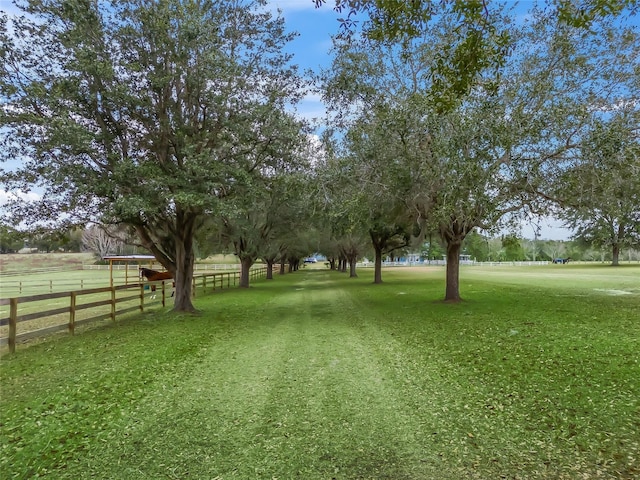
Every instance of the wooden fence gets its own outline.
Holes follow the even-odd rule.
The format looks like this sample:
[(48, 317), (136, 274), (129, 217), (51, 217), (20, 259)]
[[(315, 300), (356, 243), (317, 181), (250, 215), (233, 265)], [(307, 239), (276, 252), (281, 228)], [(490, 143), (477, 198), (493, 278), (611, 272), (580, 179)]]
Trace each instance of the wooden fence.
[[(6, 297), (23, 296), (40, 293), (68, 292), (72, 290), (81, 290), (89, 288), (97, 288), (105, 285), (105, 275), (109, 276), (109, 265), (85, 265), (83, 270), (100, 272), (96, 276), (82, 277), (82, 268), (77, 269), (50, 268), (38, 270), (29, 270), (28, 275), (21, 272), (0, 272), (0, 292), (4, 291)], [(135, 284), (140, 282), (137, 265), (134, 270), (127, 265), (113, 265), (113, 272), (119, 274), (112, 276), (114, 285)], [(239, 272), (239, 265), (227, 264), (194, 264), (194, 275), (200, 277), (206, 274), (226, 272)], [(45, 279), (37, 275), (30, 279), (32, 273), (49, 273), (53, 275), (49, 278)], [(251, 270), (258, 270), (266, 267), (262, 265), (256, 265)], [(61, 276), (70, 271), (75, 273), (71, 276)], [(125, 275), (125, 270), (128, 270), (129, 275)]]
[[(0, 326), (8, 326), (8, 336), (0, 338), (0, 345), (8, 344), (10, 352), (14, 354), (17, 342), (46, 335), (57, 331), (68, 330), (70, 334), (74, 334), (76, 326), (109, 318), (115, 322), (117, 316), (134, 311), (144, 311), (145, 303), (145, 292), (150, 290), (151, 285), (156, 284), (156, 293), (161, 298), (154, 303), (166, 306), (167, 295), (171, 289), (171, 281), (157, 281), (87, 289), (65, 292), (51, 293), (0, 299), (0, 306), (9, 306), (9, 317), (0, 318)], [(240, 278), (240, 271), (202, 274), (193, 277), (192, 293), (195, 298), (198, 288), (202, 293), (237, 285)], [(19, 310), (21, 305), (27, 305), (31, 303), (58, 299), (67, 300), (66, 306), (20, 314)], [(21, 323), (50, 317), (52, 324), (42, 328), (34, 329), (19, 334), (17, 326)], [(255, 280), (266, 275), (266, 266), (250, 270), (250, 280)], [(77, 312), (96, 308), (101, 312), (81, 320), (76, 320)], [(68, 314), (68, 321), (63, 323), (59, 320)], [(86, 297), (87, 301), (82, 302)]]

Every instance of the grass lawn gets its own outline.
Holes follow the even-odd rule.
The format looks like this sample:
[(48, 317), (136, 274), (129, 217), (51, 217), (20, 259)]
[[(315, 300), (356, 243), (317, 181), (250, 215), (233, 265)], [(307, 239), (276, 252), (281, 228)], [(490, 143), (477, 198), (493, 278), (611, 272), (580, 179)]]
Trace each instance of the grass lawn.
[(102, 479), (515, 479), (630, 479), (640, 477), (640, 267), (574, 267), (570, 265), (496, 270), (462, 269), (461, 282), (462, 304), (450, 305), (439, 302), (445, 291), (441, 267), (383, 271), (384, 285), (371, 285), (373, 271), (361, 271), (358, 280), (317, 268), (258, 282), (250, 290), (228, 290), (195, 299), (201, 314), (195, 317), (157, 311), (73, 337), (60, 337), (24, 349), (0, 361), (1, 478)]

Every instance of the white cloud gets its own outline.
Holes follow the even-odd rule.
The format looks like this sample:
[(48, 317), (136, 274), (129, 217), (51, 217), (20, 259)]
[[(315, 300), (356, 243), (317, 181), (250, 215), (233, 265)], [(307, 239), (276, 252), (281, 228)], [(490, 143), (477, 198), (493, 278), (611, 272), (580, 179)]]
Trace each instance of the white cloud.
[(0, 206), (4, 205), (19, 198), (26, 201), (36, 201), (42, 198), (38, 193), (32, 192), (24, 192), (20, 191), (14, 192), (8, 192), (4, 190), (0, 190)]
[(317, 94), (307, 94), (298, 104), (296, 110), (297, 114), (309, 119), (323, 117), (326, 115), (326, 107), (322, 100), (321, 96)]

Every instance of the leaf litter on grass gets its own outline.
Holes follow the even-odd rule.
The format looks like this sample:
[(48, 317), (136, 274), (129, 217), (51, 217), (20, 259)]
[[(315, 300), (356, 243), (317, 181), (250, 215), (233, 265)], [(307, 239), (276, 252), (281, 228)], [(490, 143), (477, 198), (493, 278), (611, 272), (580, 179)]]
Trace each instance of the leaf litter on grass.
[[(396, 479), (513, 478), (631, 478), (638, 473), (639, 369), (637, 361), (638, 321), (628, 295), (622, 305), (610, 297), (566, 300), (561, 306), (534, 298), (526, 287), (496, 288), (489, 283), (468, 302), (454, 306), (432, 302), (441, 295), (439, 282), (404, 281), (401, 273), (389, 275), (381, 288), (371, 287), (366, 279), (347, 280), (330, 272), (305, 275), (305, 290), (292, 290), (300, 275), (258, 288), (199, 299), (203, 315), (140, 325), (124, 324), (113, 330), (112, 347), (102, 350), (93, 345), (91, 358), (72, 356), (78, 376), (71, 382), (60, 374), (54, 396), (47, 397), (43, 386), (32, 394), (42, 403), (41, 444), (25, 443), (23, 457), (10, 452), (13, 461), (26, 462), (48, 478), (392, 478)], [(18, 423), (32, 421), (19, 402), (3, 413), (3, 429), (10, 424), (11, 435), (20, 435)], [(61, 439), (60, 431), (73, 434), (59, 447), (60, 457), (39, 457), (43, 444)], [(63, 412), (63, 396), (68, 406), (84, 409), (78, 418)], [(92, 435), (91, 422), (101, 427)]]

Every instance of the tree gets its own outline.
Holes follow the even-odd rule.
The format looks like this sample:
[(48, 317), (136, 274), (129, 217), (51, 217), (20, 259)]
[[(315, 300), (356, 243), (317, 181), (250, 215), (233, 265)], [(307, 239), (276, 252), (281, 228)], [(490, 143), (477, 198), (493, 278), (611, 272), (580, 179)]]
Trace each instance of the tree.
[(577, 154), (581, 136), (589, 123), (594, 102), (612, 98), (614, 90), (606, 66), (619, 70), (625, 55), (631, 55), (629, 34), (610, 25), (599, 25), (598, 35), (558, 23), (556, 18), (543, 12), (534, 12), (532, 23), (512, 32), (511, 55), (498, 71), (488, 67), (478, 72), (468, 92), (452, 103), (434, 97), (432, 69), (438, 67), (439, 50), (456, 36), (455, 19), (442, 16), (429, 36), (398, 44), (359, 44), (355, 42), (340, 44), (334, 65), (325, 84), (326, 96), (353, 109), (343, 109), (342, 118), (356, 117), (380, 104), (389, 104), (406, 119), (401, 152), (412, 182), (410, 206), (424, 222), (424, 230), (438, 232), (447, 247), (447, 275), (445, 301), (459, 302), (459, 258), (465, 237), (476, 228), (495, 232), (526, 212), (544, 213), (547, 207), (544, 191)]
[(121, 253), (124, 246), (124, 233), (113, 226), (104, 226), (93, 224), (84, 230), (82, 237), (82, 246), (84, 250), (93, 252), (101, 259), (108, 255), (112, 255)]
[[(488, 69), (498, 71), (504, 66), (510, 53), (512, 33), (503, 18), (504, 4), (487, 0), (334, 0), (334, 11), (347, 14), (339, 19), (342, 28), (341, 37), (351, 39), (359, 27), (364, 37), (373, 41), (384, 42), (402, 41), (406, 44), (436, 28), (440, 19), (445, 16), (454, 17), (456, 35), (440, 48), (430, 73), (432, 80), (430, 88), (432, 98), (437, 100), (441, 111), (452, 108), (473, 89), (478, 78)], [(603, 19), (635, 16), (640, 8), (639, 0), (603, 0), (577, 3), (571, 0), (552, 0), (546, 8), (550, 16), (558, 19), (559, 23), (587, 31)], [(325, 4), (327, 0), (313, 0), (317, 8)]]
[(9, 188), (40, 186), (46, 191), (41, 202), (13, 206), (12, 219), (49, 224), (98, 222), (131, 225), (143, 246), (176, 278), (175, 310), (194, 311), (191, 299), (195, 235), (205, 215), (216, 215), (239, 181), (282, 160), (273, 141), (285, 104), (297, 100), (299, 80), (283, 48), (293, 35), (285, 32), (282, 18), (274, 18), (264, 8), (264, 0), (242, 0), (226, 2), (186, 2), (179, 0), (139, 0), (103, 2), (92, 0), (73, 2), (33, 2), (24, 7), (29, 16), (14, 18), (11, 27), (6, 17), (0, 23), (1, 64), (0, 87), (3, 159), (25, 158), (23, 168), (8, 178)]
[(565, 242), (556, 240), (547, 240), (543, 242), (542, 249), (542, 253), (551, 261), (557, 258), (565, 258), (567, 250), (567, 245)]
[[(490, 15), (494, 6), (490, 0), (471, 1), (467, 0), (443, 1), (439, 0), (416, 0), (408, 2), (401, 0), (335, 0), (335, 10), (339, 12), (347, 12), (348, 16), (339, 20), (347, 30), (356, 26), (355, 14), (364, 13), (372, 18), (372, 35), (389, 39), (401, 34), (416, 35), (423, 30), (436, 14), (441, 13), (442, 9), (451, 8), (460, 13), (461, 22), (481, 25), (485, 18)], [(550, 2), (555, 9), (555, 15), (562, 21), (575, 27), (589, 28), (596, 20), (605, 17), (636, 13), (639, 7), (637, 0), (602, 0), (595, 2), (582, 2), (578, 4), (570, 0), (557, 0)], [(327, 0), (313, 0), (317, 8), (324, 4)]]
[(357, 186), (359, 179), (357, 175), (357, 164), (350, 159), (336, 154), (332, 149), (326, 149), (330, 152), (315, 165), (315, 184), (317, 191), (315, 195), (316, 222), (322, 225), (326, 233), (321, 252), (332, 262), (336, 257), (339, 264), (338, 270), (346, 273), (347, 263), (350, 267), (350, 277), (357, 277), (356, 267), (357, 259), (365, 248), (368, 236), (367, 230), (366, 201), (365, 196)]
[[(273, 203), (270, 209), (273, 219), (273, 225), (270, 236), (263, 245), (260, 256), (267, 265), (267, 279), (272, 278), (272, 268), (279, 259), (282, 266), (287, 258), (299, 259), (318, 251), (318, 234), (313, 226), (312, 207), (312, 201), (310, 197), (313, 191), (309, 174), (311, 162), (318, 157), (318, 152), (314, 141), (308, 141), (305, 148), (301, 151), (304, 167), (298, 172), (293, 172), (282, 178), (278, 184), (277, 193), (278, 201)], [(283, 267), (280, 273), (284, 273)]]
[(505, 251), (505, 260), (510, 261), (520, 261), (525, 259), (525, 255), (523, 247), (521, 243), (521, 239), (513, 234), (509, 234), (503, 236), (501, 240), (503, 247)]
[(469, 254), (474, 260), (482, 262), (489, 260), (489, 253), (488, 238), (480, 234), (474, 229), (465, 239), (463, 243), (463, 250)]
[(421, 259), (422, 258), (426, 260), (430, 263), (430, 261), (441, 261), (444, 256), (445, 251), (441, 243), (438, 235), (433, 233), (434, 232), (430, 232), (425, 236), (426, 240), (422, 245)]
[(523, 251), (525, 256), (527, 260), (535, 261), (540, 260), (541, 254), (540, 247), (540, 243), (536, 236), (535, 240), (523, 239), (522, 244)]
[(40, 252), (44, 252), (49, 253), (64, 250), (64, 245), (68, 242), (69, 236), (69, 232), (64, 230), (52, 230), (42, 228), (29, 232), (28, 239), (29, 246), (36, 248)]
[(349, 156), (347, 160), (354, 172), (350, 177), (358, 183), (351, 186), (353, 193), (357, 195), (360, 209), (358, 216), (369, 235), (374, 252), (374, 284), (382, 284), (382, 257), (410, 245), (417, 224), (408, 207), (411, 188), (411, 173), (401, 153), (403, 147), (402, 136), (405, 132), (404, 118), (392, 109), (380, 104), (372, 110), (365, 113), (351, 125), (344, 139), (344, 150)]
[(0, 254), (15, 253), (19, 251), (25, 245), (25, 234), (22, 232), (8, 225), (0, 225)]
[(301, 173), (308, 168), (310, 151), (306, 144), (308, 139), (300, 122), (290, 116), (286, 116), (278, 129), (280, 139), (275, 132), (270, 146), (278, 149), (270, 153), (281, 160), (269, 163), (269, 168), (256, 170), (251, 176), (239, 179), (233, 190), (226, 199), (213, 228), (220, 240), (219, 244), (225, 247), (231, 245), (235, 254), (240, 259), (241, 271), (239, 286), (248, 289), (250, 278), (250, 269), (259, 257), (267, 264), (267, 279), (273, 279), (273, 264), (279, 259), (295, 263), (292, 244), (287, 243), (296, 236), (294, 232), (302, 227), (302, 223), (306, 217), (303, 212), (304, 182)]
[(306, 180), (303, 173), (307, 172), (314, 153), (309, 140), (300, 123), (291, 116), (284, 116), (278, 130), (282, 138), (277, 139), (274, 132), (272, 146), (278, 146), (277, 151), (269, 153), (281, 157), (281, 162), (271, 164), (270, 168), (257, 170), (250, 176), (239, 179), (220, 212), (219, 217), (209, 222), (209, 239), (217, 238), (216, 244), (224, 248), (231, 246), (241, 265), (240, 287), (249, 287), (249, 271), (258, 258), (263, 258), (267, 266), (267, 278), (272, 279), (272, 267), (276, 260), (286, 252), (284, 239), (290, 231), (302, 228), (302, 223), (306, 217), (304, 213)]
[(607, 247), (611, 249), (613, 266), (618, 266), (622, 248), (631, 248), (640, 244), (640, 142), (638, 137), (640, 120), (640, 108), (637, 104), (638, 96), (635, 103), (629, 101), (626, 111), (618, 110), (609, 119), (596, 121), (590, 134), (583, 143), (580, 157), (559, 180), (560, 195), (564, 206), (561, 215), (576, 233), (575, 237), (596, 247)]

